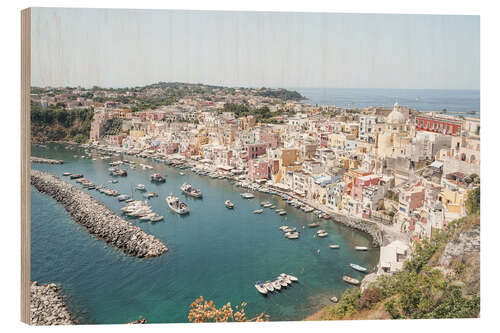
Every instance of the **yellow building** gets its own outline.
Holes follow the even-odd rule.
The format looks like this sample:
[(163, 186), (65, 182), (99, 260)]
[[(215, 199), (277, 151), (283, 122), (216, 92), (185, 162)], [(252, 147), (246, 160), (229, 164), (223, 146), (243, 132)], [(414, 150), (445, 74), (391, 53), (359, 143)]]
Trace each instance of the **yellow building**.
[(146, 136), (145, 135), (145, 131), (143, 130), (130, 130), (129, 136), (130, 135), (132, 137), (137, 138)]

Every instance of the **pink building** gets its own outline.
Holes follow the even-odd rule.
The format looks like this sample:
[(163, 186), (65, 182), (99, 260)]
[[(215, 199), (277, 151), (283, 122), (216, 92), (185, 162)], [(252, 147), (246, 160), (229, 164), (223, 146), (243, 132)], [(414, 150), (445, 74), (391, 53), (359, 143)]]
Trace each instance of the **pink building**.
[(121, 146), (124, 138), (128, 137), (127, 136), (126, 134), (122, 134), (118, 135), (110, 136), (109, 139), (108, 138), (110, 144), (116, 146)]
[(254, 181), (258, 179), (270, 179), (271, 169), (271, 167), (267, 161), (263, 160), (250, 160), (248, 163), (248, 176), (251, 181)]
[(267, 144), (261, 143), (258, 144), (251, 144), (247, 145), (246, 149), (248, 154), (248, 158), (250, 159), (254, 159), (258, 157), (259, 156), (266, 154)]
[(260, 133), (260, 142), (267, 145), (268, 148), (273, 148), (273, 149), (277, 148), (280, 142), (280, 137), (279, 133), (272, 132), (268, 131), (264, 131)]
[(162, 154), (173, 154), (178, 152), (179, 150), (179, 143), (177, 142), (172, 142), (168, 143), (164, 143), (160, 145), (159, 150)]
[(363, 188), (370, 186), (372, 186), (377, 185), (380, 179), (380, 177), (376, 175), (366, 175), (368, 176), (356, 177), (354, 180), (352, 188), (351, 195), (355, 200), (362, 200), (363, 198)]

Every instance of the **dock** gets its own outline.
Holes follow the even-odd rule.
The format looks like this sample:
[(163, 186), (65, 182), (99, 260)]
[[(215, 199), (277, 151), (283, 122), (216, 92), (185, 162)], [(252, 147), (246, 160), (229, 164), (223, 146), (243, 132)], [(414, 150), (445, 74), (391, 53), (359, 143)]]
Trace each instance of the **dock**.
[(64, 164), (64, 161), (62, 160), (49, 159), (45, 158), (31, 156), (30, 158), (30, 162), (32, 163), (51, 164)]

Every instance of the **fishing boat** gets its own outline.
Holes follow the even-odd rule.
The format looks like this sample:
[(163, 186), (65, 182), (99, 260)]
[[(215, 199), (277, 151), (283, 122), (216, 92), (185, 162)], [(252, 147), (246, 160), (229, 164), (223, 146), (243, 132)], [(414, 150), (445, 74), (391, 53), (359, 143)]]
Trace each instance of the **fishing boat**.
[(160, 174), (159, 173), (155, 173), (155, 174), (150, 175), (150, 178), (151, 182), (160, 183), (165, 183), (166, 179)]
[(308, 224), (308, 227), (313, 228), (318, 227), (320, 224), (316, 222), (314, 223), (312, 223)]
[(151, 218), (150, 219), (151, 222), (158, 222), (163, 220), (164, 218), (164, 217), (157, 214), (158, 215), (154, 216)]
[(367, 272), (367, 268), (361, 266), (356, 264), (352, 264), (351, 262), (350, 267), (358, 271), (363, 272)]
[(246, 199), (251, 199), (255, 197), (253, 194), (249, 193), (242, 193), (241, 196)]
[(64, 171), (63, 176), (71, 176), (71, 173), (69, 172), (65, 172)]
[(294, 233), (290, 233), (287, 237), (289, 239), (298, 239), (299, 237), (299, 233), (297, 232), (292, 232)]
[(264, 284), (260, 281), (258, 281), (257, 283), (256, 281), (255, 287), (261, 294), (265, 295), (269, 292), (268, 291)]
[(343, 281), (347, 282), (347, 283), (355, 285), (359, 285), (360, 281), (347, 275), (346, 275), (342, 277)]
[(355, 250), (360, 251), (367, 251), (368, 249), (368, 247), (362, 246), (355, 246)]
[(322, 232), (324, 233), (318, 233), (317, 236), (319, 237), (323, 237), (321, 238), (328, 236), (328, 233), (326, 232)]
[(340, 245), (334, 244), (330, 245), (329, 244), (329, 248), (334, 249), (339, 249), (340, 247)]
[(268, 291), (273, 292), (274, 290), (274, 288), (271, 282), (270, 281), (266, 281), (264, 284), (265, 287)]
[(226, 208), (231, 209), (235, 208), (234, 207), (234, 205), (230, 200), (226, 200), (225, 203)]
[(261, 209), (256, 209), (258, 210), (254, 210), (253, 213), (258, 214), (260, 214), (264, 211)]
[(202, 198), (202, 192), (198, 189), (193, 188), (191, 184), (185, 183), (180, 187), (180, 188), (183, 193), (189, 196), (191, 196), (195, 198)]
[(145, 185), (143, 184), (139, 184), (136, 186), (136, 190), (140, 191), (144, 191), (142, 192), (146, 191)]
[(278, 280), (274, 280), (272, 283), (274, 289), (277, 290), (281, 290), (281, 285), (279, 281)]
[(287, 213), (287, 212), (283, 210), (279, 212), (279, 215), (286, 215)]
[(167, 196), (166, 199), (167, 204), (170, 209), (175, 212), (181, 215), (187, 214), (189, 213), (189, 209), (187, 205), (176, 197), (171, 194), (172, 195)]
[(70, 174), (70, 179), (76, 179), (83, 178), (83, 174), (72, 174), (71, 176)]

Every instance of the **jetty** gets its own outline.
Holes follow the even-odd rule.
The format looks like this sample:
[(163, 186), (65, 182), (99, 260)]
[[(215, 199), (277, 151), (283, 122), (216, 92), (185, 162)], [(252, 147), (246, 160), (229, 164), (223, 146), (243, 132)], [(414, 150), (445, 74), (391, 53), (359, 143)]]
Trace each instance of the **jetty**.
[(152, 235), (148, 234), (138, 227), (133, 225), (116, 214), (89, 194), (74, 186), (49, 173), (41, 172), (37, 170), (31, 170), (31, 184), (40, 192), (48, 195), (63, 205), (65, 209), (76, 222), (86, 228), (89, 233), (118, 248), (126, 254), (140, 258), (149, 258), (159, 256), (168, 250), (164, 243)]
[(30, 158), (30, 162), (32, 163), (51, 164), (64, 164), (64, 161), (62, 160), (49, 159), (45, 158), (31, 156)]
[(35, 325), (70, 325), (74, 323), (65, 303), (64, 298), (59, 287), (55, 283), (45, 284), (38, 284), (36, 281), (31, 284), (30, 291), (30, 324)]

